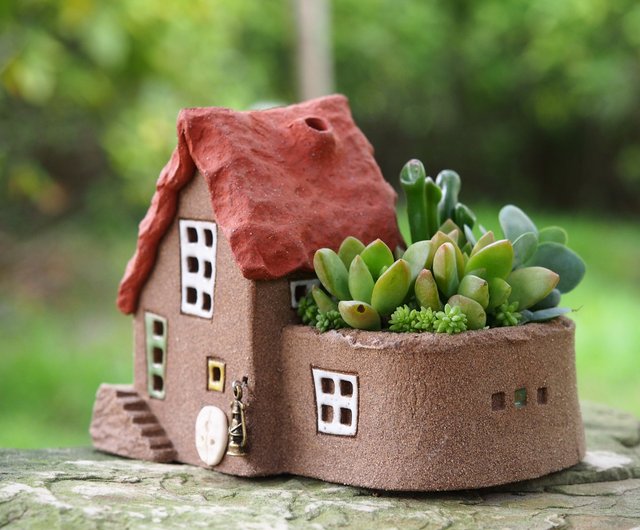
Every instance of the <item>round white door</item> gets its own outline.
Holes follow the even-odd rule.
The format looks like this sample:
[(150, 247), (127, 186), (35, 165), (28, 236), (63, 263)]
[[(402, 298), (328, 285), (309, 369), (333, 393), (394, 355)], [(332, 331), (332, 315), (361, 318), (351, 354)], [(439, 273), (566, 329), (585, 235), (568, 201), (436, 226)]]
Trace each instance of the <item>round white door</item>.
[(200, 411), (197, 417), (195, 427), (195, 442), (199, 457), (208, 466), (215, 466), (221, 461), (226, 451), (228, 440), (228, 422), (226, 414), (219, 408), (214, 406), (205, 406)]

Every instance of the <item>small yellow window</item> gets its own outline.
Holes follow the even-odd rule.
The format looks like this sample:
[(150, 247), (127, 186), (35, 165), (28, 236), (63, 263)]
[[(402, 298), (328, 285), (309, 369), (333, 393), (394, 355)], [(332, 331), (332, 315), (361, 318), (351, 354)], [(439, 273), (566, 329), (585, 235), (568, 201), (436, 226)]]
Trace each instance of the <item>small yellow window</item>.
[(225, 373), (225, 363), (208, 357), (207, 362), (207, 370), (208, 376), (207, 389), (210, 391), (224, 392)]

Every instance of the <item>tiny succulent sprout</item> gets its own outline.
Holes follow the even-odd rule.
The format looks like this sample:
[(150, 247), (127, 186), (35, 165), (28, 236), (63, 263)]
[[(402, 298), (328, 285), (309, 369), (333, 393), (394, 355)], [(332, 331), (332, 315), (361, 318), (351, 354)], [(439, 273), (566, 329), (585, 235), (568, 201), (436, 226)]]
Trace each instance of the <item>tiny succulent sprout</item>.
[(341, 314), (336, 310), (331, 310), (327, 312), (319, 312), (317, 316), (316, 324), (316, 328), (321, 332), (325, 332), (332, 329), (340, 329), (346, 327), (346, 324), (342, 318)]
[(301, 319), (303, 323), (314, 326), (316, 323), (318, 312), (318, 307), (311, 293), (308, 293), (299, 300), (297, 310), (298, 315)]
[(419, 310), (412, 308), (405, 304), (396, 308), (389, 320), (389, 330), (397, 332), (419, 332), (432, 331), (435, 314), (430, 308), (421, 307)]
[(466, 331), (467, 327), (467, 318), (466, 316), (459, 306), (453, 306), (446, 304), (443, 311), (439, 311), (435, 315), (433, 323), (433, 330), (437, 333), (443, 333), (454, 334)]
[(495, 315), (495, 319), (498, 325), (502, 327), (515, 326), (519, 324), (522, 318), (521, 313), (517, 312), (518, 306), (518, 302), (513, 302), (509, 304), (507, 303), (500, 305)]

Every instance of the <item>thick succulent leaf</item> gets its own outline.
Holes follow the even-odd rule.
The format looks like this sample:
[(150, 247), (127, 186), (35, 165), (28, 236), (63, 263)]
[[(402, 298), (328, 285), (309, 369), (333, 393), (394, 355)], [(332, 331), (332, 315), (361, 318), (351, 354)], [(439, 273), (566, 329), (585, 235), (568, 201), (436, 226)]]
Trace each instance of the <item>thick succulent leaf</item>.
[(315, 285), (311, 289), (311, 293), (313, 298), (315, 302), (318, 307), (319, 311), (326, 313), (332, 310), (337, 310), (337, 305), (332, 298), (327, 295), (321, 288)]
[(518, 302), (518, 309), (528, 309), (546, 297), (556, 286), (559, 280), (559, 276), (554, 272), (543, 267), (538, 267), (534, 266), (517, 269), (510, 274), (507, 280), (512, 289), (509, 302)]
[(411, 272), (411, 282), (414, 282), (420, 272), (421, 271), (426, 268), (428, 259), (430, 255), (431, 243), (430, 241), (420, 241), (413, 244), (407, 249), (402, 257), (409, 264)]
[(460, 246), (461, 242), (461, 233), (459, 229), (455, 229), (446, 234), (456, 243), (456, 245)]
[(463, 295), (457, 294), (448, 299), (448, 304), (452, 306), (456, 306), (460, 307), (461, 311), (465, 313), (467, 317), (467, 329), (472, 330), (476, 330), (484, 328), (486, 325), (486, 313), (483, 307), (476, 301)]
[(425, 190), (427, 225), (428, 238), (431, 238), (437, 231), (439, 224), (439, 220), (438, 205), (442, 197), (442, 191), (438, 185), (428, 176), (425, 182)]
[(566, 231), (562, 227), (556, 226), (551, 226), (543, 228), (539, 232), (539, 242), (555, 242), (564, 245), (568, 244), (568, 235)]
[(395, 260), (400, 259), (401, 259), (403, 255), (406, 250), (404, 247), (400, 246), (396, 246), (393, 253)]
[(531, 310), (539, 310), (551, 308), (558, 306), (560, 302), (561, 298), (561, 292), (555, 287), (546, 297), (539, 302), (532, 306)]
[(513, 242), (524, 233), (531, 232), (537, 234), (538, 230), (532, 220), (519, 208), (513, 205), (506, 205), (501, 210), (499, 214), (499, 221), (504, 234), (506, 238)]
[(453, 245), (456, 257), (456, 262), (458, 277), (462, 277), (465, 266), (465, 260), (462, 252), (456, 242), (447, 235), (441, 231), (438, 231), (431, 240), (431, 245), (430, 258), (427, 262), (426, 268), (432, 268), (433, 260), (437, 251), (441, 245), (448, 242)]
[(407, 162), (402, 169), (400, 175), (400, 183), (405, 193), (407, 205), (407, 214), (412, 242), (422, 241), (428, 239), (428, 231), (425, 190), (425, 169), (421, 161), (413, 159)]
[(474, 275), (465, 275), (462, 279), (458, 288), (458, 294), (474, 300), (480, 304), (484, 309), (489, 305), (489, 285), (486, 280)]
[(459, 176), (455, 171), (449, 170), (443, 170), (438, 175), (436, 179), (436, 183), (442, 190), (442, 198), (439, 203), (438, 210), (440, 221), (443, 222), (447, 219), (453, 219), (455, 212), (455, 207), (458, 202), (458, 197), (461, 186), (461, 180)]
[(317, 250), (314, 256), (314, 267), (317, 277), (328, 292), (340, 300), (348, 300), (350, 297), (348, 286), (348, 272), (343, 262), (337, 254), (333, 250), (326, 248)]
[(377, 239), (368, 245), (367, 245), (360, 255), (368, 267), (374, 279), (377, 279), (380, 275), (383, 267), (389, 267), (393, 264), (394, 260), (393, 254), (387, 245), (381, 239)]
[(488, 280), (489, 288), (489, 303), (487, 307), (487, 311), (492, 311), (504, 303), (507, 302), (511, 293), (511, 286), (504, 280), (500, 278), (491, 278)]
[(386, 316), (391, 314), (403, 301), (409, 290), (411, 283), (411, 272), (409, 264), (405, 260), (401, 259), (394, 263), (379, 277), (374, 286), (371, 298), (371, 304), (376, 311), (381, 315)]
[(514, 257), (513, 268), (518, 268), (531, 259), (535, 253), (538, 245), (538, 238), (536, 234), (532, 232), (526, 232), (516, 239), (513, 243)]
[(490, 244), (495, 243), (495, 234), (491, 231), (482, 233), (484, 234), (479, 238), (475, 244), (470, 256), (477, 254), (481, 250)]
[(466, 225), (472, 228), (475, 224), (477, 219), (475, 215), (471, 209), (462, 203), (458, 203), (455, 208), (454, 218), (458, 226), (464, 226)]
[(441, 225), (438, 230), (446, 234), (454, 230), (459, 230), (459, 226), (451, 219), (446, 219)]
[(354, 257), (359, 254), (364, 250), (365, 246), (360, 240), (352, 236), (349, 236), (343, 240), (338, 251), (338, 255), (341, 259), (348, 270)]
[(357, 255), (353, 260), (349, 269), (348, 284), (352, 299), (363, 301), (367, 303), (371, 303), (371, 298), (374, 285), (374, 280), (367, 266), (361, 256)]
[(464, 232), (467, 242), (472, 248), (476, 245), (477, 241), (477, 240), (472, 230), (472, 228), (467, 225), (464, 225)]
[(532, 322), (540, 322), (547, 321), (562, 315), (572, 312), (572, 309), (564, 307), (555, 307), (551, 308), (533, 311), (527, 310), (520, 311), (522, 320), (521, 319), (521, 324)]
[(414, 289), (417, 301), (423, 307), (435, 310), (440, 310), (442, 306), (439, 297), (438, 288), (434, 279), (431, 271), (427, 269), (423, 269), (419, 274), (416, 280)]
[(458, 270), (456, 262), (456, 254), (454, 244), (447, 242), (440, 246), (436, 252), (433, 263), (433, 274), (439, 289), (447, 299), (456, 293), (459, 283), (459, 279)]
[(379, 315), (375, 309), (370, 305), (361, 301), (341, 301), (338, 305), (338, 309), (342, 317), (346, 324), (353, 328), (358, 329), (374, 331), (381, 329), (381, 320)]
[(506, 278), (512, 269), (514, 255), (513, 246), (509, 240), (500, 240), (486, 246), (470, 257), (465, 267), (465, 271), (469, 273), (476, 270), (484, 269), (486, 271), (481, 276), (486, 279), (495, 277)]
[(570, 291), (578, 285), (584, 276), (586, 269), (584, 261), (573, 251), (560, 243), (552, 242), (546, 242), (538, 245), (537, 252), (527, 265), (533, 265), (547, 268), (559, 274), (560, 280), (557, 288), (562, 293), (566, 293)]

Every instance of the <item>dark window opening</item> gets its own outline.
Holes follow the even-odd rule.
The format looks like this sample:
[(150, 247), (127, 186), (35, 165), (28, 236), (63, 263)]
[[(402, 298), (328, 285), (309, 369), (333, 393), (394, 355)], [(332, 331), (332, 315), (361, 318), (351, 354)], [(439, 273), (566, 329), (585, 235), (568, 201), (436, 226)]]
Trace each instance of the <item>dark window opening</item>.
[(153, 375), (152, 382), (153, 390), (159, 392), (163, 391), (163, 379), (161, 376), (157, 375)]
[(211, 297), (207, 293), (203, 293), (202, 308), (205, 311), (209, 311), (211, 308)]
[(333, 379), (326, 378), (322, 378), (321, 381), (321, 388), (323, 393), (326, 394), (333, 394), (335, 390), (335, 385)]
[(197, 258), (195, 257), (188, 257), (187, 260), (187, 268), (190, 273), (197, 273), (199, 269), (199, 263)]
[(344, 380), (340, 380), (340, 392), (342, 396), (344, 396), (349, 397), (353, 395), (353, 385), (350, 381)]
[(340, 423), (344, 425), (351, 425), (352, 423), (352, 413), (350, 409), (344, 408), (340, 408)]
[(208, 279), (212, 278), (212, 263), (209, 261), (205, 261), (204, 264), (204, 277)]
[(333, 420), (333, 406), (323, 405), (321, 407), (321, 418), (323, 422), (327, 423), (331, 423)]
[(307, 286), (303, 284), (299, 284), (295, 286), (294, 293), (294, 298), (297, 304), (307, 293)]
[(537, 400), (538, 404), (544, 405), (547, 404), (548, 400), (548, 391), (547, 387), (541, 387), (537, 389)]
[(197, 301), (197, 292), (195, 288), (189, 287), (188, 287), (186, 291), (186, 298), (188, 303), (191, 304), (195, 304)]
[(187, 230), (187, 238), (190, 243), (196, 243), (198, 240), (198, 236), (197, 231), (196, 229), (192, 227), (188, 227)]
[(161, 322), (163, 321), (155, 320), (153, 322), (153, 334), (158, 337), (160, 337), (164, 336), (164, 324)]
[(498, 392), (491, 395), (491, 404), (492, 410), (496, 411), (497, 410), (501, 410), (505, 409), (505, 392)]
[(216, 366), (215, 365), (212, 369), (212, 382), (219, 382), (221, 379), (221, 371), (220, 367)]
[(152, 351), (152, 355), (153, 363), (156, 364), (161, 364), (163, 363), (163, 359), (164, 353), (162, 349), (158, 347), (154, 347)]
[(213, 234), (211, 230), (207, 229), (204, 230), (205, 241), (205, 245), (208, 247), (212, 247), (213, 245)]

